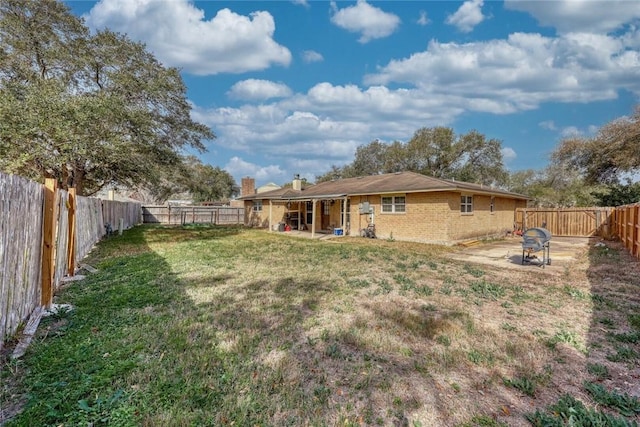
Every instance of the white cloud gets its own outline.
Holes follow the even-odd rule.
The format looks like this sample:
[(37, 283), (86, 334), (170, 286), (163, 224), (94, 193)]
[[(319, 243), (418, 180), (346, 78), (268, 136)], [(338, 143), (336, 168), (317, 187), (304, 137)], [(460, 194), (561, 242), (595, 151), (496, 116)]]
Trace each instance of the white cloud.
[(291, 0), (293, 4), (299, 5), (307, 7), (309, 7), (308, 1), (306, 0)]
[(107, 27), (115, 31), (126, 33), (133, 39), (144, 42), (148, 47), (165, 65), (179, 67), (190, 73), (201, 75), (211, 75), (221, 73), (238, 73), (265, 69), (275, 65), (288, 66), (291, 60), (290, 50), (274, 41), (275, 23), (271, 14), (263, 11), (257, 11), (247, 16), (237, 14), (228, 9), (220, 9), (212, 19), (206, 20), (203, 11), (187, 0), (158, 1), (150, 0), (100, 0), (85, 17), (90, 28), (99, 29)]
[(422, 26), (425, 26), (431, 22), (428, 18), (427, 14), (425, 11), (421, 10), (420, 13), (417, 23)]
[(545, 37), (538, 34), (513, 33), (505, 40), (492, 40), (462, 44), (431, 41), (425, 51), (416, 53), (405, 59), (394, 60), (379, 68), (377, 73), (365, 76), (365, 84), (386, 85), (393, 83), (406, 83), (422, 91), (427, 96), (448, 95), (463, 97), (466, 101), (464, 109), (500, 114), (534, 109), (544, 102), (585, 102), (616, 99), (619, 90), (624, 89), (640, 95), (640, 53), (631, 49), (626, 41), (636, 39), (628, 34), (619, 37), (585, 34), (571, 34), (556, 38)]
[(530, 14), (537, 19), (540, 24), (553, 27), (564, 33), (573, 32), (609, 32), (620, 28), (625, 24), (629, 24), (640, 18), (640, 7), (637, 0), (559, 0), (549, 1), (527, 0), (505, 0), (505, 8), (525, 12)]
[(281, 169), (279, 165), (274, 165), (262, 166), (248, 162), (239, 157), (233, 156), (223, 168), (233, 176), (237, 182), (241, 182), (241, 177), (248, 176), (255, 178), (257, 183), (276, 182), (282, 182), (288, 175), (285, 171)]
[(378, 8), (370, 5), (364, 0), (358, 0), (356, 5), (347, 7), (342, 9), (338, 9), (336, 3), (332, 1), (333, 14), (331, 18), (331, 22), (339, 27), (355, 33), (360, 33), (361, 35), (358, 41), (364, 44), (374, 39), (387, 37), (393, 33), (401, 23), (400, 19), (397, 15), (385, 12)]
[(324, 57), (319, 53), (315, 51), (311, 50), (307, 50), (302, 53), (302, 58), (305, 63), (320, 62), (324, 60)]
[(517, 153), (516, 152), (513, 148), (509, 147), (503, 147), (501, 150), (502, 155), (505, 162), (505, 163), (509, 162), (513, 160), (517, 157)]
[(475, 26), (482, 22), (485, 18), (482, 12), (483, 0), (466, 0), (454, 14), (447, 17), (446, 22), (447, 24), (455, 26), (461, 31), (467, 33), (472, 31)]
[(227, 93), (230, 98), (245, 100), (264, 100), (272, 98), (280, 98), (292, 96), (292, 91), (287, 85), (280, 83), (276, 83), (271, 81), (254, 79), (248, 79), (236, 83), (232, 86), (229, 92)]
[(583, 135), (583, 132), (576, 127), (574, 126), (567, 126), (569, 127), (565, 127), (561, 130), (560, 134), (563, 138), (576, 137)]
[(548, 121), (543, 121), (537, 124), (543, 129), (554, 131), (558, 129), (557, 128), (553, 120), (546, 120)]

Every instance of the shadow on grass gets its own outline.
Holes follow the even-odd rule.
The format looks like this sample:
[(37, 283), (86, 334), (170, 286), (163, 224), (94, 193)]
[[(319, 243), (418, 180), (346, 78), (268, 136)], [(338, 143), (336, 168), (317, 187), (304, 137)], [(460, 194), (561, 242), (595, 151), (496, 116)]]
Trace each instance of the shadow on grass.
[(586, 255), (588, 264), (585, 274), (586, 282), (583, 286), (569, 282), (561, 289), (578, 305), (586, 305), (591, 312), (587, 320), (584, 348), (568, 333), (557, 335), (551, 343), (563, 343), (564, 349), (556, 349), (556, 357), (568, 367), (558, 381), (561, 385), (557, 402), (543, 410), (529, 415), (533, 425), (568, 425), (568, 420), (581, 425), (637, 425), (640, 420), (640, 285), (640, 263), (630, 255), (618, 241), (597, 242), (592, 240)]

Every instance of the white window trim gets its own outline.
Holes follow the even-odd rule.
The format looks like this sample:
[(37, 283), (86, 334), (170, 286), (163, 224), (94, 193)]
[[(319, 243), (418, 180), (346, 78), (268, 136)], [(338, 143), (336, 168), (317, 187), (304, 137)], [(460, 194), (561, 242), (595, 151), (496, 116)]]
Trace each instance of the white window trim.
[[(460, 202), (460, 214), (463, 215), (467, 216), (475, 214), (474, 213), (474, 199), (473, 195), (469, 194), (461, 194), (460, 197), (465, 197), (465, 202), (463, 203), (461, 199)], [(471, 211), (466, 211), (468, 210), (463, 211), (462, 208), (464, 206), (469, 206), (471, 207)], [(469, 203), (468, 198), (470, 198), (470, 202)]]
[(263, 204), (262, 200), (254, 200), (253, 202), (252, 211), (255, 212), (262, 212), (263, 208)]
[[(389, 214), (390, 215), (394, 215), (392, 214), (399, 215), (406, 214), (407, 209), (406, 194), (398, 194), (396, 195), (383, 195), (380, 200), (381, 204), (380, 209), (380, 213), (385, 215)], [(389, 204), (382, 203), (384, 198), (391, 198), (392, 200), (390, 205), (392, 210), (390, 211), (384, 211), (384, 206), (388, 206)], [(404, 203), (397, 203), (395, 199), (400, 197), (404, 198)], [(405, 206), (403, 211), (396, 211), (396, 207), (399, 205)]]

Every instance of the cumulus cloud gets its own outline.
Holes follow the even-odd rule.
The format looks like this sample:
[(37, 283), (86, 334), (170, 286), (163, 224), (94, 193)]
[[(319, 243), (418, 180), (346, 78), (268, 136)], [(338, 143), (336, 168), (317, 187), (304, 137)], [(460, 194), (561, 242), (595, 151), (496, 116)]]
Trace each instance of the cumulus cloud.
[(241, 177), (247, 176), (254, 177), (257, 182), (278, 181), (282, 182), (282, 180), (288, 175), (285, 171), (281, 169), (279, 165), (274, 165), (262, 166), (246, 161), (239, 157), (233, 156), (223, 168), (233, 176), (237, 182), (240, 182)]
[(337, 26), (351, 32), (362, 34), (358, 41), (363, 44), (375, 39), (387, 37), (393, 33), (401, 23), (400, 19), (397, 15), (385, 12), (377, 7), (373, 7), (364, 0), (358, 0), (356, 5), (347, 7), (339, 10), (335, 2), (331, 3), (333, 11), (331, 18), (331, 22)]
[(467, 101), (466, 109), (500, 114), (533, 109), (543, 102), (585, 102), (616, 99), (619, 89), (625, 89), (640, 95), (640, 52), (630, 48), (628, 40), (635, 40), (635, 37), (582, 34), (571, 34), (556, 38), (545, 37), (539, 34), (513, 33), (505, 40), (492, 40), (461, 44), (431, 41), (426, 51), (416, 53), (407, 58), (392, 61), (378, 69), (378, 73), (365, 76), (365, 84), (387, 85), (391, 83), (402, 83), (409, 84), (431, 95), (446, 94), (464, 97)]
[(311, 50), (307, 50), (302, 52), (302, 58), (305, 63), (320, 62), (324, 60), (324, 57), (319, 53), (315, 51)]
[(559, 0), (549, 1), (527, 0), (505, 0), (505, 8), (528, 13), (538, 20), (540, 24), (553, 27), (562, 33), (577, 32), (607, 32), (615, 30), (640, 18), (640, 8), (636, 0), (609, 0), (605, 1), (583, 0)]
[(212, 75), (220, 73), (239, 73), (266, 69), (274, 65), (288, 66), (292, 60), (290, 50), (274, 41), (275, 21), (269, 12), (257, 11), (245, 16), (237, 14), (228, 9), (220, 9), (212, 19), (206, 20), (203, 11), (187, 0), (158, 1), (150, 0), (100, 0), (85, 17), (90, 28), (99, 29), (107, 27), (118, 32), (127, 33), (132, 39), (144, 42), (147, 46), (165, 65), (179, 67), (187, 72), (200, 75)]
[(560, 133), (563, 138), (576, 137), (583, 135), (583, 133), (581, 130), (574, 126), (569, 126), (564, 128), (563, 128)]
[(466, 0), (454, 14), (447, 17), (446, 22), (447, 24), (455, 26), (461, 31), (467, 33), (472, 31), (474, 27), (483, 21), (485, 17), (482, 12), (483, 0)]
[(517, 153), (516, 152), (513, 148), (509, 147), (503, 147), (501, 150), (502, 155), (505, 162), (509, 162), (513, 160), (517, 157)]
[(420, 13), (417, 23), (422, 26), (425, 26), (431, 22), (428, 18), (427, 14), (425, 11), (421, 10)]
[(292, 91), (287, 85), (266, 80), (252, 79), (248, 79), (235, 83), (227, 94), (231, 98), (245, 100), (254, 100), (258, 101), (273, 98), (291, 97)]
[(538, 124), (541, 128), (548, 130), (554, 131), (558, 129), (557, 128), (553, 120), (546, 120), (548, 121), (543, 121)]

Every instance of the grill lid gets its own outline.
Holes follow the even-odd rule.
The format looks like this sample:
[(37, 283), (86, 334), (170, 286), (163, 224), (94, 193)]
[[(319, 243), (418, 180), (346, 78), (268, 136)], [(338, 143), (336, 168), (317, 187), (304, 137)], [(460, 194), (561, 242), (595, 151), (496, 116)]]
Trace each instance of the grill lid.
[(523, 237), (525, 240), (534, 239), (538, 239), (543, 243), (551, 240), (551, 233), (547, 229), (543, 228), (530, 228), (524, 232)]

